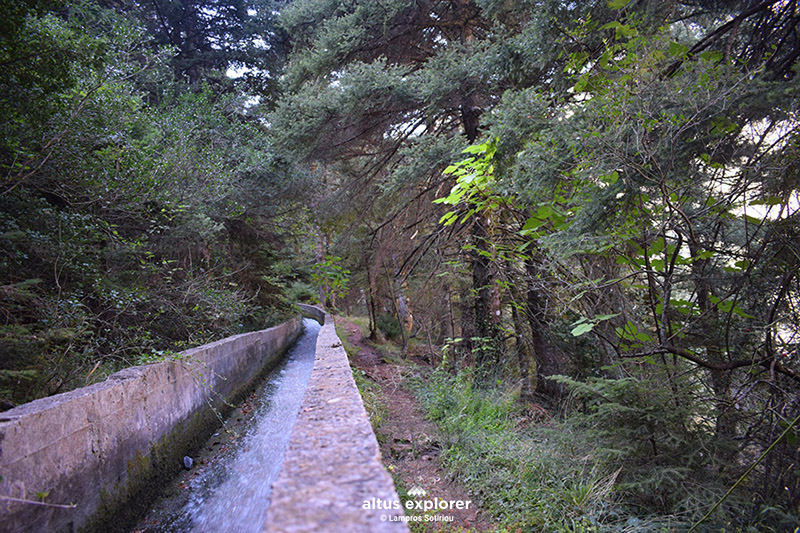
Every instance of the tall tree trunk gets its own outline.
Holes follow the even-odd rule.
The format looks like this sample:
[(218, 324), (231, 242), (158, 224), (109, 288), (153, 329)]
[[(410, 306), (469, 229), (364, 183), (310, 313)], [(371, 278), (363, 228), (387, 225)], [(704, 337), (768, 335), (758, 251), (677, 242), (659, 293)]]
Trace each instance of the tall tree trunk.
[(512, 318), (514, 323), (516, 346), (520, 375), (521, 388), (520, 391), (520, 400), (523, 402), (531, 401), (536, 387), (536, 370), (535, 351), (532, 341), (531, 334), (517, 306), (512, 304)]
[[(315, 257), (318, 264), (324, 263), (327, 247), (324, 232), (320, 229), (318, 229), (317, 236), (317, 240), (315, 252)], [(318, 287), (320, 305), (323, 309), (327, 309), (327, 288), (323, 282)]]
[[(471, 314), (473, 323), (469, 329), (474, 331), (473, 337), (479, 338), (482, 345), (477, 351), (475, 359), (476, 365), (487, 370), (499, 360), (499, 348), (498, 331), (491, 316), (492, 304), (492, 284), (489, 255), (489, 242), (486, 222), (477, 215), (471, 233), (473, 248), (471, 253), (472, 273), (472, 285), (476, 294), (472, 299), (473, 304)], [(465, 80), (460, 105), (460, 116), (464, 135), (470, 143), (476, 142), (480, 135), (479, 131), (481, 108), (477, 105), (473, 91), (471, 90), (472, 80)], [(469, 15), (465, 16), (461, 39), (468, 52), (472, 50), (474, 36), (472, 27), (469, 22)], [(466, 15), (471, 12), (473, 6), (471, 0), (460, 0), (460, 7)], [(476, 348), (471, 340), (467, 345), (474, 352)]]
[[(460, 322), (461, 328), (461, 334), (460, 336), (462, 340), (460, 344), (463, 350), (468, 362), (472, 362), (472, 356), (474, 346), (473, 339), (476, 335), (475, 322), (474, 297), (471, 284), (463, 288), (461, 295), (459, 305), (461, 318)], [(458, 363), (455, 359), (453, 363)]]
[(443, 344), (446, 338), (454, 338), (456, 334), (455, 329), (455, 319), (453, 309), (452, 292), (452, 288), (449, 282), (445, 282), (444, 287), (447, 300), (447, 314), (445, 318), (442, 322), (440, 332), (437, 340), (438, 344)]
[(368, 286), (367, 303), (369, 319), (369, 326), (370, 332), (369, 339), (374, 342), (378, 340), (378, 330), (377, 326), (378, 308), (378, 278), (376, 260), (372, 252), (367, 258), (366, 262)]
[(395, 311), (395, 317), (399, 324), (400, 328), (402, 345), (401, 348), (401, 354), (404, 358), (406, 356), (408, 344), (408, 336), (399, 311), (399, 293), (396, 292), (395, 287), (395, 277), (390, 272), (387, 264), (384, 262), (384, 267), (387, 283), (390, 287), (392, 303)]
[(493, 296), (491, 272), (490, 268), (488, 235), (485, 224), (479, 217), (473, 225), (472, 232), (474, 249), (472, 253), (472, 280), (473, 290), (477, 293), (474, 298), (473, 305), (475, 337), (480, 339), (481, 346), (477, 347), (476, 362), (477, 366), (487, 371), (499, 362), (499, 333), (492, 316), (492, 302)]
[(410, 309), (408, 298), (405, 291), (402, 273), (397, 271), (397, 260), (396, 253), (392, 253), (392, 258), (393, 266), (395, 270), (393, 277), (396, 289), (398, 310), (398, 317), (401, 322), (401, 326), (410, 334), (412, 332), (413, 324), (413, 318)]
[(545, 301), (536, 286), (536, 281), (539, 277), (539, 269), (531, 258), (525, 261), (527, 284), (525, 303), (525, 311), (530, 327), (530, 341), (536, 364), (536, 391), (555, 400), (564, 394), (562, 386), (548, 379), (549, 376), (564, 374), (568, 368), (568, 361), (566, 355), (548, 344), (544, 336), (546, 326)]

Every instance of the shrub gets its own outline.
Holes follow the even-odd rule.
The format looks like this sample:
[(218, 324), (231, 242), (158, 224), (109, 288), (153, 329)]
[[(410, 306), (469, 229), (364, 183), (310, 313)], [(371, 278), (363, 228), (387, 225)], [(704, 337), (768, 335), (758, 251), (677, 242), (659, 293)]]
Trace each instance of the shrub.
[(523, 431), (519, 426), (520, 412), (515, 396), (496, 390), (486, 390), (473, 387), (471, 373), (463, 372), (455, 376), (437, 370), (429, 379), (415, 381), (414, 388), (428, 414), (442, 429), (447, 439), (444, 455), (445, 466), (455, 474), (473, 494), (481, 499), (483, 507), (500, 520), (503, 526), (528, 531), (596, 530), (605, 524), (619, 526), (621, 518), (613, 489), (619, 471), (604, 468), (589, 452), (588, 445), (573, 434), (564, 433), (562, 428), (538, 427)]
[(287, 295), (287, 299), (292, 302), (309, 303), (317, 303), (318, 299), (317, 293), (311, 284), (300, 281), (294, 281), (288, 290)]
[[(702, 421), (702, 413), (688, 409), (681, 395), (691, 393), (691, 382), (666, 393), (652, 381), (665, 379), (655, 368), (644, 374), (627, 373), (624, 379), (592, 378), (584, 382), (558, 377), (572, 392), (572, 409), (563, 420), (530, 426), (514, 396), (501, 390), (475, 387), (473, 371), (467, 370), (454, 376), (439, 369), (427, 378), (414, 380), (412, 386), (429, 417), (438, 424), (446, 437), (443, 457), (445, 465), (504, 527), (526, 531), (670, 531), (687, 529), (726, 492), (729, 480), (720, 478), (718, 466), (709, 455), (711, 432)], [(775, 509), (757, 510), (742, 492), (733, 494), (703, 526), (717, 530), (748, 531), (766, 527), (777, 532), (790, 517)]]
[(396, 339), (402, 336), (402, 327), (399, 321), (394, 317), (385, 313), (384, 315), (379, 315), (376, 320), (376, 324), (379, 330), (389, 339)]

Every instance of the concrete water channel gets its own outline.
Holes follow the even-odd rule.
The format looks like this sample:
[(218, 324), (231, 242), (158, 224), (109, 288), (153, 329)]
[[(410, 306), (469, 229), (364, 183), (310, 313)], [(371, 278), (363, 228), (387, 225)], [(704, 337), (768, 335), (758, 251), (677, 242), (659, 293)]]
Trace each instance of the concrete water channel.
[[(177, 358), (122, 370), (102, 382), (24, 404), (1, 414), (0, 423), (0, 532), (129, 531), (308, 533), (330, 532), (367, 533), (409, 532), (392, 479), (381, 464), (379, 448), (350, 368), (348, 357), (336, 333), (334, 317), (315, 307), (297, 304), (302, 313), (320, 321), (305, 321), (305, 335), (299, 316), (269, 329), (233, 336), (182, 352)], [(209, 441), (201, 440), (218, 428), (220, 412), (250, 394)], [(148, 511), (139, 510), (154, 499), (154, 490), (166, 497)], [(186, 470), (173, 479), (187, 453), (193, 459)], [(365, 505), (376, 499), (393, 504), (379, 509)], [(265, 380), (258, 381), (267, 369), (272, 369)]]
[(235, 410), (222, 427), (191, 459), (192, 466), (165, 487), (162, 496), (139, 521), (132, 531), (143, 532), (206, 532), (211, 531), (244, 533), (261, 531), (269, 504), (272, 486), (280, 471), (285, 453), (314, 364), (317, 336), (321, 326), (317, 321), (306, 318), (304, 322), (304, 332), (279, 365), (271, 371), (245, 405)]

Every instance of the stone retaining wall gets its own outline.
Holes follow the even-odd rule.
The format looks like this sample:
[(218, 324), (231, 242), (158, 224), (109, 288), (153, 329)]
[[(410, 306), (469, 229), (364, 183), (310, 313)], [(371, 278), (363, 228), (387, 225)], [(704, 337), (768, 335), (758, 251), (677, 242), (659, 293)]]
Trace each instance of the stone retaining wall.
[[(206, 438), (217, 423), (217, 411), (224, 410), (225, 403), (236, 399), (250, 388), (254, 380), (277, 363), (302, 330), (302, 321), (298, 318), (267, 330), (239, 335), (183, 352), (177, 360), (129, 368), (111, 376), (104, 382), (29, 403), (0, 414), (0, 531), (42, 531), (55, 532), (105, 528), (109, 518), (122, 516), (141, 495), (156, 479), (174, 476), (186, 451)], [(46, 505), (16, 502), (11, 499), (42, 500)], [(75, 505), (70, 509), (51, 505)]]
[[(331, 315), (324, 315), (324, 324), (318, 335), (315, 364), (278, 478), (275, 482), (264, 528), (269, 533), (319, 532), (380, 533), (409, 532), (408, 526), (399, 520), (403, 517), (392, 479), (381, 464), (378, 445), (353, 377), (346, 353), (338, 336)], [(303, 309), (304, 314), (312, 312), (307, 309)]]

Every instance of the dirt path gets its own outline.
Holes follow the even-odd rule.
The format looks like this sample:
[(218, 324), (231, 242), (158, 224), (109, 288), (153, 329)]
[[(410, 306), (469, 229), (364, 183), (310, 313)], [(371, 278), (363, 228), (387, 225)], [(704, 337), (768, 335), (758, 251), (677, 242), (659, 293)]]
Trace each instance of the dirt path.
[[(443, 441), (436, 425), (425, 418), (417, 400), (404, 386), (401, 366), (385, 362), (363, 336), (360, 326), (342, 317), (337, 317), (337, 322), (347, 333), (348, 343), (357, 349), (351, 358), (352, 363), (380, 388), (380, 400), (387, 410), (377, 432), (384, 464), (393, 474), (398, 483), (398, 492), (408, 491), (414, 487), (421, 487), (428, 493), (419, 499), (429, 499), (471, 501), (468, 509), (439, 511), (440, 515), (453, 517), (453, 522), (423, 522), (412, 525), (412, 531), (492, 531), (494, 527), (490, 516), (481, 511), (478, 501), (451, 480), (440, 464), (440, 455)], [(424, 362), (412, 357), (414, 363), (424, 367)]]

